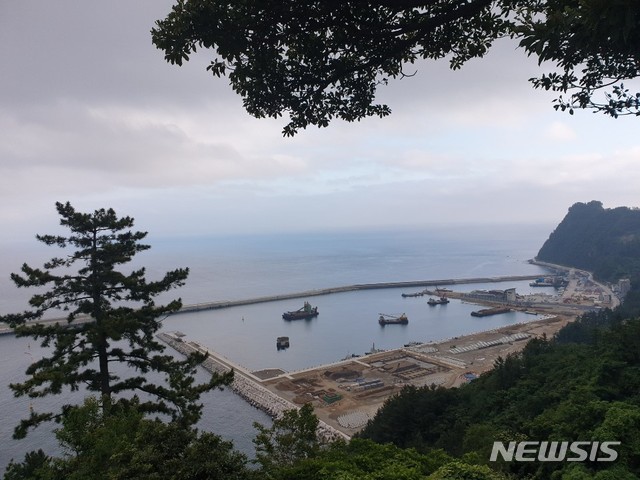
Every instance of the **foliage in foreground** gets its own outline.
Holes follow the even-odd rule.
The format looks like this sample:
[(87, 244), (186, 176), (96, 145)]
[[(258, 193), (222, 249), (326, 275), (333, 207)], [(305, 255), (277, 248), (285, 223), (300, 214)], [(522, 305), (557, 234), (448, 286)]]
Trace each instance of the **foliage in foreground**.
[(41, 479), (54, 480), (85, 480), (120, 479), (124, 480), (140, 478), (162, 480), (201, 479), (238, 480), (251, 478), (252, 473), (247, 467), (247, 460), (245, 456), (233, 450), (232, 444), (211, 433), (200, 433), (196, 430), (176, 422), (166, 423), (156, 420), (145, 419), (135, 402), (123, 408), (119, 406), (111, 409), (109, 415), (105, 415), (99, 401), (89, 397), (82, 406), (69, 408), (62, 421), (62, 427), (56, 431), (56, 435), (66, 454), (59, 458), (48, 457), (41, 451), (28, 453), (23, 463), (11, 463), (6, 471), (5, 480)]
[(598, 0), (355, 0), (271, 1), (179, 0), (152, 31), (153, 43), (164, 52), (167, 62), (182, 65), (198, 50), (209, 49), (216, 53), (207, 69), (216, 77), (227, 76), (233, 90), (242, 96), (245, 109), (256, 118), (290, 116), (283, 130), (284, 135), (291, 135), (310, 125), (325, 127), (335, 118), (353, 122), (369, 116), (385, 116), (390, 114), (389, 106), (376, 103), (376, 88), (394, 79), (412, 76), (417, 72), (410, 65), (421, 59), (447, 59), (454, 70), (472, 58), (483, 57), (498, 38), (515, 37), (526, 54), (549, 66), (551, 73), (530, 80), (535, 87), (561, 93), (554, 108), (571, 113), (578, 108), (587, 108), (615, 117), (628, 114), (640, 115), (640, 95), (629, 91), (623, 81), (639, 77), (640, 68), (640, 4), (635, 0), (602, 1)]
[[(10, 463), (5, 478), (12, 480), (31, 478), (53, 480), (64, 479), (119, 478), (194, 479), (199, 478), (299, 480), (333, 479), (352, 480), (500, 480), (509, 478), (626, 480), (640, 477), (640, 317), (634, 302), (626, 302), (619, 310), (588, 314), (561, 330), (553, 340), (537, 339), (530, 341), (522, 352), (497, 361), (494, 369), (467, 386), (457, 389), (407, 387), (398, 396), (387, 401), (375, 419), (369, 423), (359, 439), (324, 446), (314, 435), (318, 421), (308, 404), (299, 411), (288, 411), (269, 428), (256, 425), (257, 470), (247, 469), (247, 459), (213, 434), (196, 432), (186, 421), (164, 422), (147, 418), (148, 406), (135, 400), (112, 402), (109, 395), (87, 400), (82, 407), (66, 407), (60, 416), (63, 425), (56, 434), (66, 453), (62, 458), (50, 458), (42, 452), (29, 452), (22, 463)], [(593, 463), (487, 462), (493, 441), (542, 440), (571, 440), (620, 441), (619, 458), (614, 464)], [(638, 284), (632, 284), (631, 300), (640, 297)]]
[(268, 428), (256, 423), (257, 435), (255, 439), (257, 472), (260, 478), (275, 480), (410, 480), (454, 480), (458, 479), (499, 480), (506, 477), (484, 465), (478, 465), (475, 459), (460, 461), (453, 458), (442, 451), (433, 451), (426, 455), (390, 444), (382, 445), (368, 440), (354, 439), (347, 443), (340, 441), (328, 443), (317, 437), (318, 418), (313, 414), (312, 404), (306, 404), (299, 410), (288, 410)]
[(440, 450), (431, 452), (427, 455), (418, 453), (413, 449), (404, 449), (391, 444), (382, 445), (369, 440), (353, 439), (349, 443), (337, 442), (322, 450), (314, 457), (305, 459), (278, 470), (271, 478), (279, 480), (456, 480), (502, 480), (506, 477), (484, 465), (475, 465), (454, 459)]
[[(406, 387), (398, 396), (388, 400), (362, 433), (363, 437), (382, 443), (390, 442), (402, 448), (415, 448), (423, 453), (439, 448), (457, 457), (477, 460), (507, 473), (544, 480), (570, 474), (580, 479), (579, 472), (604, 478), (615, 473), (620, 478), (640, 476), (640, 319), (624, 320), (610, 310), (602, 313), (587, 315), (556, 340), (537, 339), (530, 341), (522, 352), (497, 361), (494, 369), (473, 382), (458, 389)], [(565, 462), (542, 463), (538, 462), (488, 464), (493, 441), (538, 440), (576, 441), (580, 440), (621, 441), (618, 460), (613, 464), (588, 462), (578, 466)]]
[(272, 426), (268, 428), (255, 421), (254, 426), (258, 432), (253, 441), (256, 448), (256, 462), (264, 474), (269, 476), (280, 468), (289, 467), (299, 461), (315, 456), (324, 444), (318, 436), (317, 431), (319, 421), (313, 412), (311, 404), (307, 403), (298, 410), (293, 409), (285, 411), (282, 416), (274, 420)]
[[(162, 413), (188, 425), (197, 422), (202, 407), (198, 402), (201, 393), (230, 381), (231, 375), (214, 375), (210, 381), (201, 385), (194, 384), (195, 367), (207, 357), (203, 355), (193, 355), (181, 361), (163, 353), (165, 348), (154, 338), (161, 325), (161, 317), (181, 309), (180, 299), (163, 306), (155, 304), (154, 298), (162, 293), (183, 285), (189, 269), (177, 269), (167, 273), (158, 281), (147, 281), (144, 267), (126, 274), (121, 270), (136, 254), (151, 248), (139, 242), (147, 236), (146, 232), (132, 231), (134, 220), (129, 217), (118, 217), (112, 209), (101, 209), (91, 213), (79, 213), (69, 204), (56, 203), (60, 224), (68, 231), (67, 235), (36, 235), (39, 241), (63, 250), (62, 254), (45, 263), (42, 269), (23, 264), (21, 274), (12, 273), (11, 278), (18, 288), (34, 288), (37, 292), (29, 301), (31, 309), (18, 314), (6, 315), (0, 319), (14, 327), (18, 336), (28, 336), (40, 340), (43, 347), (52, 347), (48, 356), (34, 362), (27, 370), (28, 380), (10, 385), (16, 396), (26, 395), (33, 398), (59, 394), (66, 389), (77, 390), (81, 388), (100, 394), (102, 407), (107, 413), (115, 402), (126, 403), (125, 394), (142, 393), (146, 400), (137, 407), (145, 411)], [(51, 419), (59, 419), (68, 405), (64, 405), (61, 412), (33, 413), (16, 428), (14, 437), (23, 437), (29, 428)], [(61, 312), (66, 316), (55, 324), (38, 323), (44, 314)], [(165, 382), (154, 383), (148, 379), (151, 373), (161, 373)], [(124, 374), (116, 373), (114, 363), (126, 367)]]

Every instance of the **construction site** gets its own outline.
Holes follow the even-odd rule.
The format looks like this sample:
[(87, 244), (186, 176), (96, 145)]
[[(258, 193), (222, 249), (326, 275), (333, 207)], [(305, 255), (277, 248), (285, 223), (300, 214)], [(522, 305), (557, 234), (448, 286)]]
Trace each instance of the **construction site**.
[(551, 335), (570, 320), (565, 317), (545, 317), (536, 321), (452, 339), (436, 343), (425, 343), (350, 359), (322, 367), (291, 373), (272, 372), (276, 374), (270, 378), (262, 372), (253, 372), (263, 377), (261, 381), (264, 387), (298, 406), (308, 403), (313, 404), (317, 416), (326, 423), (350, 436), (360, 430), (382, 405), (384, 401), (407, 385), (419, 386), (436, 385), (447, 387), (456, 387), (473, 380), (492, 367), (497, 359), (518, 351), (523, 348), (528, 339), (543, 335)]
[[(518, 323), (495, 329), (428, 343), (413, 342), (397, 349), (385, 351), (375, 351), (318, 367), (292, 372), (288, 372), (275, 368), (250, 371), (196, 342), (185, 339), (178, 332), (162, 334), (162, 340), (183, 353), (195, 350), (209, 354), (205, 367), (212, 371), (227, 371), (232, 368), (236, 373), (233, 389), (249, 402), (275, 416), (287, 408), (296, 408), (308, 403), (312, 404), (327, 436), (348, 438), (362, 429), (389, 397), (397, 393), (405, 386), (430, 386), (457, 387), (473, 380), (492, 368), (496, 361), (521, 350), (529, 339), (545, 336), (549, 338), (579, 314), (589, 309), (601, 308), (603, 297), (607, 306), (616, 306), (617, 300), (608, 288), (597, 284), (584, 272), (569, 271), (563, 289), (554, 295), (535, 295), (523, 297), (513, 297), (514, 292), (504, 291), (509, 297), (507, 304), (498, 302), (495, 298), (481, 298), (476, 292), (474, 302), (484, 306), (518, 308), (532, 315), (531, 321)], [(424, 291), (461, 299), (465, 294), (442, 290), (432, 292)], [(602, 291), (594, 293), (594, 285)]]
[(456, 387), (473, 380), (492, 367), (497, 359), (518, 351), (525, 345), (528, 339), (544, 335), (551, 336), (572, 318), (564, 316), (541, 316), (539, 319), (498, 329), (450, 339), (443, 341), (412, 345), (397, 349), (355, 357), (319, 367), (293, 372), (285, 372), (279, 369), (248, 371), (194, 341), (190, 341), (177, 332), (161, 334), (161, 339), (182, 353), (197, 351), (210, 354), (204, 367), (213, 372), (235, 370), (236, 379), (231, 388), (253, 405), (274, 416), (289, 408), (296, 408), (310, 402), (324, 426), (335, 436), (350, 437), (364, 427), (386, 400), (407, 385), (420, 386), (437, 385), (445, 387)]

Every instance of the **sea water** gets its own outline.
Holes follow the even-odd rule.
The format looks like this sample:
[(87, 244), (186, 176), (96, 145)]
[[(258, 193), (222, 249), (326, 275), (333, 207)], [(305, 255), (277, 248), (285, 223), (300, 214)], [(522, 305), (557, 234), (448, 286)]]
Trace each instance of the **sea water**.
[[(322, 232), (272, 235), (165, 238), (148, 237), (151, 249), (139, 255), (132, 266), (146, 266), (149, 278), (156, 279), (172, 268), (190, 267), (190, 275), (184, 287), (164, 295), (165, 300), (181, 297), (185, 304), (240, 299), (365, 283), (544, 274), (544, 269), (529, 263), (551, 231), (548, 225), (510, 227), (506, 226), (442, 228), (425, 230)], [(250, 370), (277, 368), (292, 371), (335, 361), (352, 354), (361, 354), (373, 348), (397, 348), (408, 342), (440, 340), (529, 320), (531, 316), (516, 312), (484, 318), (471, 317), (470, 312), (479, 307), (453, 300), (447, 305), (431, 307), (426, 304), (427, 297), (402, 298), (401, 293), (413, 293), (421, 288), (392, 288), (349, 292), (175, 315), (164, 320), (163, 327), (169, 331), (177, 330)], [(14, 398), (7, 384), (22, 381), (28, 364), (46, 353), (32, 340), (3, 335), (0, 339), (0, 473), (11, 458), (22, 459), (25, 452), (39, 448), (56, 455), (61, 452), (51, 431), (56, 425), (44, 425), (19, 441), (11, 440), (11, 433), (18, 420), (27, 416), (34, 403), (24, 398)], [(269, 418), (226, 389), (210, 393), (204, 398), (205, 410), (200, 427), (233, 441), (237, 449), (252, 456), (253, 422), (269, 424)], [(6, 245), (0, 263), (0, 314), (24, 310), (29, 292), (17, 291), (8, 280), (9, 273), (18, 271), (23, 260), (38, 267), (43, 259), (59, 254), (53, 249), (43, 250), (35, 245)], [(318, 307), (320, 315), (312, 320), (283, 321), (282, 312), (300, 308), (304, 299)], [(37, 400), (37, 408), (56, 410), (61, 403), (82, 402), (83, 395), (76, 392)], [(452, 287), (460, 291), (483, 288), (516, 288), (518, 293), (529, 293), (528, 281), (502, 284), (462, 285)], [(380, 326), (377, 321), (379, 313), (394, 315), (404, 313), (409, 317), (409, 324)], [(291, 347), (285, 350), (276, 350), (277, 336), (289, 336)]]

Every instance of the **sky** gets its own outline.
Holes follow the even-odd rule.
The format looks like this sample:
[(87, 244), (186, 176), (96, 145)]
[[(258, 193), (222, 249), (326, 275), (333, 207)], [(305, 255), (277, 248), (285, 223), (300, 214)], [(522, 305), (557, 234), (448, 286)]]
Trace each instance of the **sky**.
[(69, 1), (3, 0), (0, 7), (0, 240), (32, 239), (34, 233), (49, 233), (58, 222), (54, 202), (69, 201), (81, 212), (112, 206), (119, 214), (134, 216), (137, 227), (166, 236), (269, 233), (352, 228), (422, 228), (448, 224), (501, 223), (558, 223), (573, 203), (600, 199), (606, 207), (639, 206), (640, 152), (639, 120), (631, 117), (614, 119), (584, 111), (572, 116), (552, 110), (553, 93), (534, 90), (527, 79), (547, 71), (509, 42), (499, 42), (485, 58), (471, 61), (461, 71), (449, 71), (446, 61), (414, 64), (415, 76), (394, 81), (378, 90), (378, 100), (391, 106), (392, 116), (353, 123), (334, 122), (327, 128), (310, 127), (293, 138), (282, 137), (283, 120), (253, 119), (243, 110), (241, 100), (223, 79), (214, 79), (205, 69), (214, 52), (201, 52), (181, 67), (168, 64), (151, 42), (150, 28), (170, 11), (171, 0)]

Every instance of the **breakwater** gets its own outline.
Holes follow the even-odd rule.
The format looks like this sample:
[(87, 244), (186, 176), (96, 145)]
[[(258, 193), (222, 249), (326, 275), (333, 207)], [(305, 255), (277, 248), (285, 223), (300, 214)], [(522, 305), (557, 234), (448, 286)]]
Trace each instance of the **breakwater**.
[(531, 280), (541, 277), (539, 273), (535, 275), (483, 277), (460, 279), (448, 279), (374, 283), (360, 284), (356, 284), (344, 286), (310, 290), (293, 293), (265, 296), (238, 300), (207, 302), (195, 304), (185, 305), (175, 314), (207, 310), (222, 309), (238, 306), (301, 298), (347, 292), (363, 290), (398, 288), (409, 288), (446, 286), (462, 284), (487, 283), (496, 283), (512, 281)]
[[(205, 353), (209, 355), (201, 365), (207, 372), (222, 374), (234, 370), (234, 379), (229, 388), (253, 406), (265, 412), (273, 418), (279, 418), (286, 410), (299, 409), (298, 406), (278, 396), (258, 383), (259, 379), (241, 367), (234, 365), (227, 359), (223, 359), (218, 355), (195, 342), (185, 342), (179, 335), (167, 333), (159, 333), (158, 338), (183, 355), (188, 355), (195, 352)], [(322, 421), (319, 421), (317, 435), (325, 441), (334, 441), (340, 439), (347, 440), (351, 438)]]
[[(56, 317), (58, 318), (45, 319), (29, 322), (26, 324), (54, 325), (58, 324), (65, 325), (69, 325), (68, 322), (67, 317)], [(9, 325), (0, 321), (0, 335), (14, 334), (14, 329)], [(80, 315), (74, 319), (74, 323), (71, 325), (77, 325), (85, 323), (92, 322), (93, 320), (90, 316), (84, 315)]]
[[(445, 286), (462, 284), (485, 283), (495, 283), (537, 279), (540, 275), (483, 277), (460, 279), (448, 279), (394, 282), (371, 283), (365, 284), (356, 284), (344, 286), (310, 290), (292, 293), (258, 297), (238, 300), (208, 302), (184, 305), (181, 309), (172, 315), (178, 314), (228, 308), (238, 306), (271, 302), (283, 300), (303, 298), (346, 292), (377, 289), (400, 288), (411, 288), (435, 286)], [(38, 320), (39, 324), (49, 324), (62, 323), (67, 321), (66, 317)], [(13, 333), (13, 329), (7, 325), (0, 323), (0, 335)], [(75, 323), (93, 321), (90, 317), (83, 316), (76, 318)]]

